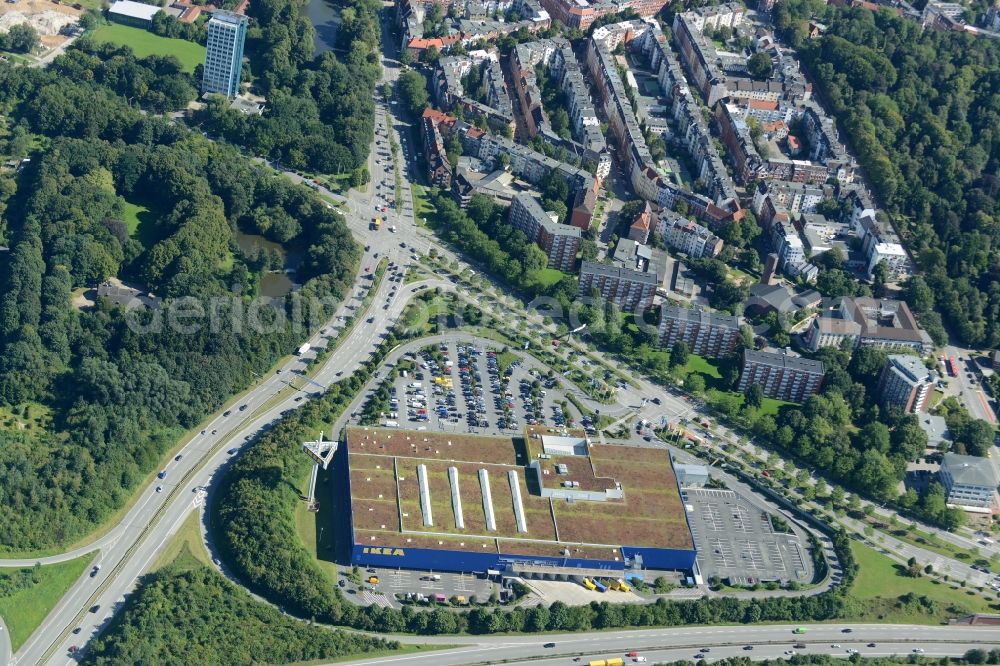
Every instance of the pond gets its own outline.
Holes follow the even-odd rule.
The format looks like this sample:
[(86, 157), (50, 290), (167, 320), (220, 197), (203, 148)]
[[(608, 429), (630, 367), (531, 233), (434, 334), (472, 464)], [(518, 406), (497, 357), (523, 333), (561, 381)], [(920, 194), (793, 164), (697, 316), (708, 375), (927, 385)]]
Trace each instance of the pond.
[(237, 231), (236, 236), (237, 245), (246, 256), (253, 258), (259, 257), (262, 252), (272, 255), (271, 266), (276, 269), (266, 273), (260, 279), (260, 291), (262, 296), (276, 298), (285, 296), (299, 286), (291, 278), (289, 274), (294, 275), (295, 269), (301, 259), (301, 252), (286, 250), (283, 246), (260, 235)]
[(339, 22), (338, 14), (332, 3), (327, 0), (309, 0), (306, 12), (315, 29), (314, 46), (314, 53), (318, 55), (333, 50), (336, 46), (336, 39)]

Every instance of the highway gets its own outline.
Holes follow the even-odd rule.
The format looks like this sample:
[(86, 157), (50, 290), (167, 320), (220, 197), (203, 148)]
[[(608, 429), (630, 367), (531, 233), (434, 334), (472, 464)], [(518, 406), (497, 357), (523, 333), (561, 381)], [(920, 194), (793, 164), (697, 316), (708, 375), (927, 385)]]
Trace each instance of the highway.
[[(711, 649), (702, 655), (709, 661), (728, 656), (741, 656), (756, 659), (787, 657), (786, 651), (813, 654), (823, 653), (846, 657), (848, 648), (856, 649), (864, 656), (910, 655), (915, 647), (923, 649), (927, 655), (958, 656), (973, 648), (991, 648), (1000, 645), (1000, 629), (957, 626), (940, 627), (897, 625), (832, 624), (828, 625), (767, 625), (695, 627), (522, 636), (492, 636), (470, 637), (471, 644), (450, 650), (408, 655), (398, 655), (343, 663), (349, 666), (391, 664), (401, 666), (464, 666), (483, 664), (570, 664), (577, 656), (584, 665), (591, 659), (621, 656), (633, 650), (648, 658), (649, 662), (691, 659), (705, 646)], [(454, 643), (465, 639), (444, 637), (407, 637), (406, 641)], [(792, 633), (796, 626), (802, 626), (808, 630), (800, 635)], [(793, 650), (795, 643), (805, 643), (806, 649)], [(743, 650), (746, 645), (754, 645), (754, 650)], [(545, 648), (551, 642), (555, 647)]]

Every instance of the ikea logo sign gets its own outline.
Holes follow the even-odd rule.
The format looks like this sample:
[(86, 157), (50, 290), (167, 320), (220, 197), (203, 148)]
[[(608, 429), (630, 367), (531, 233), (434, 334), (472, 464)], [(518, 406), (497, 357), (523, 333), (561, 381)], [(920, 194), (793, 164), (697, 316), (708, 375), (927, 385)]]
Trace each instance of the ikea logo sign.
[(405, 554), (404, 550), (400, 548), (382, 547), (363, 547), (363, 553), (366, 554), (378, 555), (397, 556), (404, 556)]

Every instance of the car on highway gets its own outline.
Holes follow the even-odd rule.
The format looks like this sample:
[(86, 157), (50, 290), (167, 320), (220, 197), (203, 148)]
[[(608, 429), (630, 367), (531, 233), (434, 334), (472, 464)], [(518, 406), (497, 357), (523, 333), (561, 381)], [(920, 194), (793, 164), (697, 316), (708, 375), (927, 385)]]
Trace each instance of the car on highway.
[(164, 488), (160, 485), (158, 485), (157, 487), (156, 485), (155, 492), (157, 493), (161, 493), (163, 489)]
[(183, 455), (184, 454), (179, 454), (175, 456), (174, 461), (179, 461), (182, 459)]
[(840, 644), (831, 644), (830, 647), (838, 649), (842, 647), (841, 646)]
[(877, 644), (873, 642), (867, 644), (867, 647), (872, 648), (878, 647), (877, 646)]
[(557, 645), (553, 642), (548, 642), (550, 643), (545, 643), (543, 646), (543, 648), (555, 648), (556, 646)]
[(90, 573), (90, 577), (92, 578), (96, 577), (96, 576), (101, 569), (101, 565), (97, 563), (92, 569)]
[(707, 653), (711, 652), (711, 648), (705, 647), (699, 650), (700, 653)]
[(100, 604), (96, 604), (91, 607), (90, 606), (89, 612), (92, 613), (97, 613), (100, 608)]
[(227, 417), (231, 415), (231, 410), (226, 410), (223, 415), (225, 417)]
[(754, 648), (754, 646), (752, 645), (747, 645), (742, 648), (745, 651), (752, 651)]
[(843, 633), (852, 633), (853, 631), (853, 629), (849, 628), (845, 628), (840, 631)]
[(165, 479), (168, 473), (167, 470), (162, 470), (158, 473), (157, 478), (162, 479), (160, 480)]
[(912, 650), (913, 653), (923, 653), (924, 651), (924, 649), (919, 647), (914, 647)]
[(234, 447), (227, 450), (227, 454), (229, 455), (233, 455), (238, 452), (238, 448), (236, 448)]
[(77, 626), (72, 632), (73, 634), (77, 634), (81, 633), (82, 629), (82, 627)]

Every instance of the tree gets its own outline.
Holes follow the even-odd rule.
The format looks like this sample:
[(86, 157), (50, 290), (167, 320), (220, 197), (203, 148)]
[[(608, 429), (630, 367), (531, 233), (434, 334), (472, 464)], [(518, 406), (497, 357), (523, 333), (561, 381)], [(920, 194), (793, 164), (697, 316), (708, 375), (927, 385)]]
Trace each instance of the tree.
[(95, 9), (88, 9), (80, 18), (79, 23), (80, 27), (86, 31), (92, 30), (99, 25), (101, 18), (100, 14)]
[(880, 260), (873, 270), (873, 285), (872, 289), (874, 296), (881, 298), (885, 296), (889, 273), (888, 263), (884, 260)]
[(748, 73), (754, 78), (760, 80), (765, 80), (769, 78), (773, 70), (773, 63), (769, 54), (763, 51), (759, 51), (750, 57), (747, 63)]
[(419, 116), (428, 105), (429, 99), (424, 75), (415, 70), (408, 70), (399, 75), (396, 85), (396, 92), (404, 106), (411, 114)]
[(40, 38), (36, 30), (31, 26), (27, 24), (17, 24), (10, 27), (8, 32), (3, 39), (6, 48), (11, 51), (19, 53), (28, 53), (35, 49), (40, 43)]
[(697, 394), (704, 392), (706, 386), (704, 377), (698, 373), (690, 373), (684, 381), (684, 385), (687, 390), (692, 393)]
[(762, 405), (764, 396), (763, 388), (757, 383), (753, 383), (746, 388), (744, 392), (745, 401), (745, 405), (758, 410)]
[(689, 350), (685, 341), (678, 341), (671, 347), (670, 354), (669, 365), (672, 368), (686, 365), (689, 359)]
[(423, 50), (420, 55), (420, 61), (430, 65), (436, 65), (441, 56), (439, 49), (436, 46), (432, 45)]

